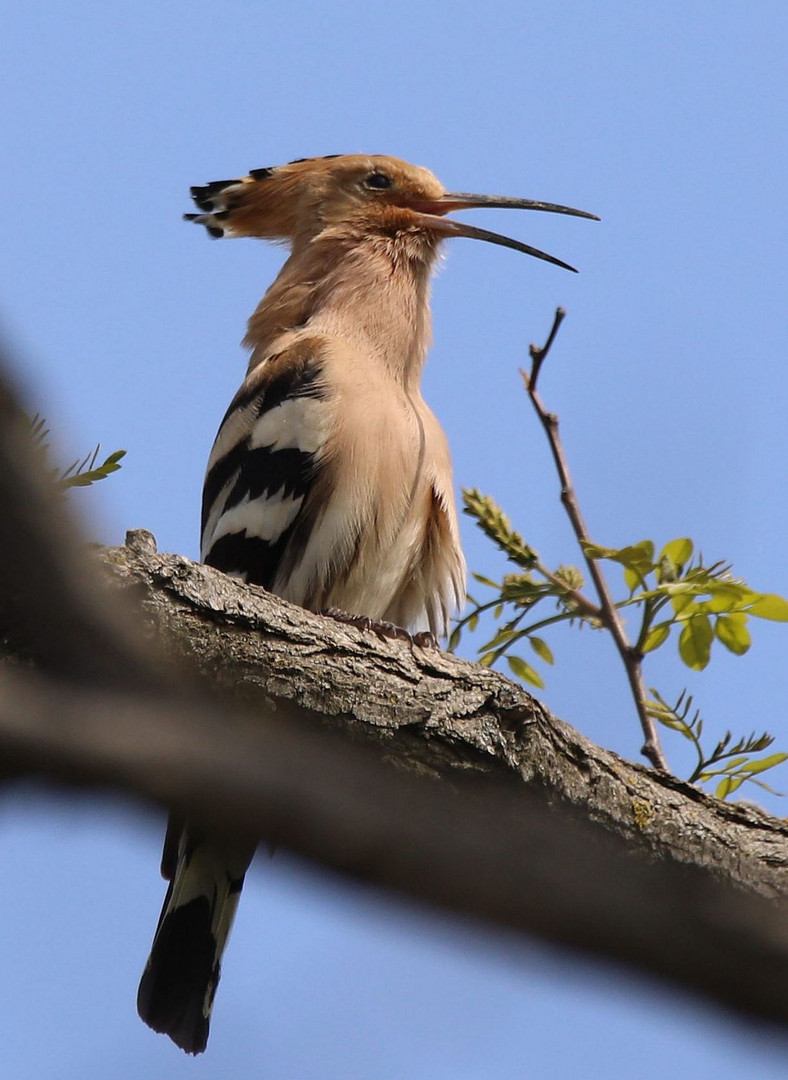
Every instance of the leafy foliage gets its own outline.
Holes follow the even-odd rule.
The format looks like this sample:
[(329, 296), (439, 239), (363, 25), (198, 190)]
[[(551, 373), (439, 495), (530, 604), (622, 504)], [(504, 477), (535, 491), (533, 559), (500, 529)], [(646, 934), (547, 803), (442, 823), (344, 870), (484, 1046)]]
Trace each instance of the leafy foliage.
[(50, 432), (44, 419), (37, 414), (29, 419), (31, 439), (36, 451), (40, 456), (44, 471), (50, 478), (57, 493), (62, 496), (72, 487), (86, 487), (106, 478), (121, 468), (120, 462), (126, 454), (126, 450), (118, 450), (107, 456), (101, 463), (97, 464), (101, 448), (99, 444), (83, 458), (78, 458), (65, 468), (53, 467), (50, 463), (51, 448), (49, 441)]
[[(614, 561), (621, 565), (630, 596), (615, 606), (621, 608), (637, 605), (642, 609), (641, 627), (634, 649), (642, 655), (660, 648), (669, 638), (674, 625), (679, 631), (678, 650), (682, 661), (693, 670), (701, 671), (708, 665), (715, 639), (732, 653), (742, 655), (750, 649), (751, 640), (747, 624), (750, 616), (788, 622), (788, 601), (777, 595), (758, 593), (741, 580), (733, 577), (730, 566), (720, 561), (706, 568), (701, 558), (693, 562), (694, 545), (689, 538), (680, 538), (665, 545), (656, 558), (652, 541), (646, 540), (622, 549), (611, 549), (588, 543), (582, 545), (588, 558)], [(656, 621), (663, 612), (667, 616)]]
[[(464, 629), (476, 630), (480, 615), (492, 609), (495, 620), (500, 620), (505, 610), (511, 610), (511, 617), (501, 625), (492, 639), (479, 648), (480, 663), (490, 667), (505, 655), (510, 668), (517, 677), (538, 688), (545, 686), (542, 676), (521, 656), (511, 650), (524, 641), (544, 663), (553, 664), (553, 656), (549, 646), (536, 632), (559, 622), (578, 618), (582, 599), (579, 592), (585, 582), (579, 568), (560, 565), (553, 573), (544, 568), (536, 551), (524, 542), (521, 536), (512, 528), (508, 518), (492, 499), (474, 490), (463, 490), (464, 512), (472, 516), (483, 531), (519, 570), (504, 577), (500, 583), (478, 574), (472, 575), (477, 582), (494, 590), (496, 594), (491, 601), (481, 604), (469, 597), (472, 607), (471, 612), (457, 623), (449, 641), (449, 649), (457, 649)], [(558, 612), (523, 626), (529, 614), (541, 601), (553, 599)]]
[[(739, 657), (750, 649), (750, 618), (788, 622), (788, 601), (774, 594), (757, 592), (736, 576), (724, 561), (706, 565), (688, 537), (670, 540), (658, 552), (652, 540), (644, 540), (618, 549), (584, 541), (580, 541), (585, 559), (620, 565), (627, 595), (614, 602), (615, 609), (632, 609), (640, 615), (637, 636), (630, 648), (632, 662), (639, 663), (674, 637), (681, 662), (696, 672), (708, 666), (715, 642)], [(481, 614), (491, 611), (499, 625), (493, 637), (478, 648), (481, 663), (489, 667), (505, 657), (512, 674), (534, 687), (544, 687), (543, 675), (519, 651), (527, 644), (535, 658), (551, 666), (554, 656), (540, 632), (562, 621), (577, 622), (599, 629), (608, 627), (604, 609), (583, 594), (584, 578), (578, 567), (560, 566), (551, 571), (542, 562), (538, 553), (513, 529), (505, 512), (490, 498), (475, 490), (463, 491), (464, 510), (517, 569), (498, 582), (474, 573), (475, 580), (495, 593), (491, 600), (481, 603), (469, 597), (472, 609), (454, 628), (449, 648), (457, 648), (464, 630), (475, 631)], [(736, 740), (729, 731), (709, 753), (701, 744), (703, 723), (698, 710), (690, 717), (692, 698), (683, 693), (672, 707), (652, 688), (653, 699), (645, 703), (646, 711), (660, 724), (690, 740), (699, 759), (689, 781), (701, 783), (716, 782), (715, 794), (724, 799), (747, 781), (772, 790), (756, 776), (788, 759), (788, 754), (778, 753), (758, 758), (751, 756), (771, 746), (774, 738), (766, 733)], [(544, 615), (545, 600), (551, 603)]]
[[(671, 706), (652, 688), (654, 699), (649, 705), (649, 712), (663, 725), (680, 733), (692, 743), (698, 758), (696, 767), (688, 778), (690, 782), (705, 783), (720, 778), (715, 790), (716, 797), (723, 799), (740, 787), (746, 780), (776, 794), (781, 794), (762, 781), (755, 779), (755, 775), (772, 768), (788, 759), (788, 753), (778, 753), (754, 760), (749, 756), (773, 745), (774, 737), (767, 733), (741, 738), (731, 746), (732, 734), (728, 730), (710, 753), (706, 754), (701, 745), (703, 721), (697, 709), (689, 720), (693, 702), (692, 696), (682, 692), (675, 705)], [(715, 767), (727, 759), (727, 763), (720, 768)]]

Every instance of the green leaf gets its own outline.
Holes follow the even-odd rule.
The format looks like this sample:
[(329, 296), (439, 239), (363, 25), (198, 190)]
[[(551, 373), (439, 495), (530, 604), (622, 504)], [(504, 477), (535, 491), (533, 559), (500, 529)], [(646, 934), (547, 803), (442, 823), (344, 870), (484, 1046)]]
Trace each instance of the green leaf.
[(86, 456), (81, 462), (77, 461), (56, 478), (57, 487), (62, 491), (75, 487), (86, 487), (104, 479), (121, 468), (119, 463), (126, 454), (126, 450), (118, 450), (109, 455), (100, 466), (94, 466), (100, 448), (98, 445), (94, 452)]
[(730, 794), (739, 788), (744, 781), (744, 777), (725, 777), (718, 785), (715, 792), (717, 798), (724, 800)]
[(693, 597), (700, 591), (698, 587), (694, 582), (687, 580), (681, 580), (674, 582), (667, 582), (661, 587), (660, 592), (672, 598), (676, 597), (687, 596)]
[(490, 667), (494, 661), (496, 657), (495, 650), (486, 653), (479, 658), (479, 664), (486, 667)]
[(761, 618), (777, 621), (788, 621), (788, 601), (777, 594), (761, 594), (758, 598), (749, 608), (749, 613)]
[(589, 541), (580, 541), (584, 555), (589, 558), (594, 559), (615, 559), (619, 553), (619, 549), (607, 548)]
[(749, 775), (762, 772), (775, 767), (781, 764), (788, 759), (788, 753), (777, 753), (751, 763), (747, 763), (740, 771)]
[(665, 544), (660, 553), (659, 561), (667, 560), (677, 568), (683, 567), (691, 558), (694, 550), (694, 546), (692, 540), (688, 538), (677, 538)]
[(552, 665), (554, 662), (554, 657), (551, 650), (545, 641), (538, 637), (532, 635), (527, 638), (531, 646), (538, 656), (546, 663)]
[(727, 761), (722, 771), (728, 773), (733, 773), (737, 771), (741, 765), (748, 760), (747, 754), (734, 757)]
[(621, 564), (625, 569), (625, 581), (631, 592), (639, 586), (645, 586), (645, 576), (654, 569), (654, 543), (649, 540), (643, 540), (636, 544), (627, 546), (608, 557)]
[(709, 611), (717, 613), (729, 612), (750, 604), (755, 595), (747, 586), (737, 582), (713, 582), (709, 584), (708, 591), (711, 597), (708, 603)]
[(648, 710), (649, 714), (661, 724), (690, 738), (688, 724), (667, 708), (659, 708), (649, 705)]
[(709, 664), (711, 647), (713, 640), (713, 632), (709, 617), (702, 613), (691, 615), (682, 629), (679, 641), (679, 652), (682, 659), (687, 666), (694, 670), (702, 670)]
[(625, 583), (630, 592), (634, 592), (639, 586), (643, 585), (643, 577), (638, 572), (628, 567), (624, 567), (624, 575)]
[(736, 655), (742, 655), (748, 651), (751, 644), (751, 640), (747, 625), (747, 614), (738, 612), (727, 614), (722, 614), (717, 617), (714, 630), (717, 638), (727, 649)]
[(618, 551), (615, 560), (630, 568), (647, 572), (654, 567), (654, 543), (650, 540), (644, 540), (632, 545), (626, 546)]
[(480, 647), (480, 651), (496, 650), (507, 643), (513, 638), (520, 636), (522, 632), (508, 627), (504, 627), (497, 630), (494, 636), (491, 640)]
[(461, 629), (459, 625), (455, 627), (450, 636), (447, 647), (447, 651), (452, 652), (456, 649), (459, 644), (461, 637)]
[(687, 610), (690, 606), (694, 604), (694, 598), (693, 594), (689, 589), (685, 590), (680, 590), (672, 584), (669, 588), (669, 593), (674, 613), (678, 616)]
[(672, 625), (671, 622), (662, 622), (651, 627), (647, 634), (644, 642), (640, 649), (643, 654), (656, 650), (668, 639)]
[(636, 584), (641, 584), (641, 579), (654, 568), (654, 543), (649, 540), (644, 540), (635, 544), (626, 546), (620, 549), (609, 548), (587, 541), (582, 541), (581, 546), (585, 555), (589, 558), (596, 559), (605, 559), (617, 562), (636, 575)]
[(544, 683), (537, 671), (521, 658), (516, 656), (507, 656), (507, 661), (512, 672), (523, 681), (538, 688), (544, 688)]
[(472, 576), (477, 582), (496, 590), (500, 590), (500, 585), (494, 581), (478, 573), (473, 572)]

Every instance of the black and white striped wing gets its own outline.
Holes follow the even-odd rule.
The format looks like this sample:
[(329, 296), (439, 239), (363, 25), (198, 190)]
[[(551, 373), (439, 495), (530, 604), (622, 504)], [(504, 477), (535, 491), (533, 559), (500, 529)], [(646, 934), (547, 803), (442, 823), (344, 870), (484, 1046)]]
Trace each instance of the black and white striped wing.
[(203, 494), (201, 554), (204, 562), (245, 581), (271, 589), (283, 555), (296, 528), (304, 529), (304, 505), (323, 468), (330, 418), (318, 361), (310, 358), (289, 364), (286, 357), (276, 357), (252, 371), (228, 410), (218, 432), (208, 465)]

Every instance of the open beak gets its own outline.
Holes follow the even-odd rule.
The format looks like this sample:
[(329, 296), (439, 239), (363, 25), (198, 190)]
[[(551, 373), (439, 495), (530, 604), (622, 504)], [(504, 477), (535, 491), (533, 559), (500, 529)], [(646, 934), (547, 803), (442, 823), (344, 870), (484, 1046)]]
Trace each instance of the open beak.
[(572, 266), (531, 246), (502, 235), (442, 216), (456, 210), (481, 208), (503, 208), (532, 210), (564, 214), (594, 220), (600, 220), (595, 214), (556, 204), (505, 196), (491, 196), (461, 193), (447, 193), (437, 199), (420, 202), (412, 206), (416, 223), (448, 237), (460, 236), (482, 240), (522, 252), (571, 271), (578, 272)]

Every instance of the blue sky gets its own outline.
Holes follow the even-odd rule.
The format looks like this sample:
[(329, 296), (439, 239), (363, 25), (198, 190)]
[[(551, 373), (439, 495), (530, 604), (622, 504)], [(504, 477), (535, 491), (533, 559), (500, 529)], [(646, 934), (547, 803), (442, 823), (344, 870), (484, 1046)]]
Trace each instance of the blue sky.
[[(580, 267), (577, 277), (497, 247), (454, 241), (434, 286), (435, 339), (424, 390), (450, 436), (458, 483), (494, 494), (549, 563), (577, 562), (546, 448), (516, 374), (530, 341), (543, 339), (558, 303), (570, 312), (541, 383), (546, 402), (558, 412), (584, 510), (595, 539), (607, 545), (691, 535), (709, 559), (726, 558), (756, 588), (788, 594), (786, 564), (786, 219), (788, 10), (782, 2), (613, 3), (437, 2), (257, 4), (31, 3), (5, 9), (0, 56), (5, 194), (2, 319), (19, 361), (18, 375), (69, 459), (96, 443), (129, 451), (122, 473), (75, 500), (91, 537), (118, 543), (127, 527), (150, 527), (162, 548), (196, 556), (201, 477), (215, 429), (246, 367), (239, 343), (246, 319), (282, 261), (281, 252), (250, 241), (212, 243), (180, 221), (191, 185), (316, 153), (388, 152), (430, 167), (449, 188), (542, 198), (596, 211), (603, 223), (499, 211), (476, 212), (467, 219), (519, 237)], [(7, 885), (0, 900), (9, 969), (0, 989), (0, 1031), (8, 1076), (123, 1079), (141, 1076), (354, 1080), (638, 1076), (778, 1077), (786, 1068), (782, 1046), (716, 1012), (615, 973), (348, 889), (280, 854), (251, 874), (225, 967), (208, 1054), (192, 1062), (136, 1021), (133, 1000), (164, 890), (157, 872), (162, 821), (105, 800), (45, 802), (28, 790), (5, 794), (0, 835)], [(769, 728), (788, 751), (783, 681), (786, 627), (762, 623), (746, 658), (716, 657), (707, 673), (690, 679), (669, 654), (655, 656), (647, 679), (669, 697), (688, 684), (714, 733)], [(557, 660), (542, 699), (594, 740), (635, 758), (640, 742), (621, 673), (602, 636), (587, 632), (552, 638)], [(471, 568), (498, 575), (501, 561), (467, 523), (465, 545)], [(689, 759), (669, 740), (666, 754), (680, 773)], [(757, 799), (782, 816), (786, 802), (758, 794)]]

